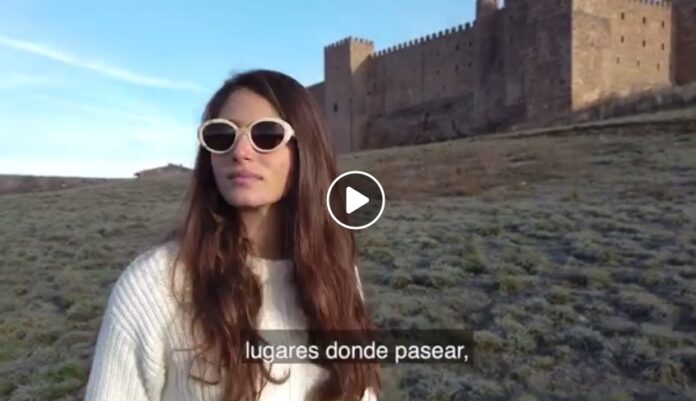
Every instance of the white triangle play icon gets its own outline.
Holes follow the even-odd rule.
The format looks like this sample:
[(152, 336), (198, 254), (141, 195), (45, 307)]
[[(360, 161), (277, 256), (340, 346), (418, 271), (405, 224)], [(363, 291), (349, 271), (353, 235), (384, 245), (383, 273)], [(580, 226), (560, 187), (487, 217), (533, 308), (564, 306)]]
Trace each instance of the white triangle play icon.
[(351, 187), (347, 187), (346, 196), (346, 213), (350, 214), (361, 207), (368, 203), (369, 201), (368, 197), (365, 196)]

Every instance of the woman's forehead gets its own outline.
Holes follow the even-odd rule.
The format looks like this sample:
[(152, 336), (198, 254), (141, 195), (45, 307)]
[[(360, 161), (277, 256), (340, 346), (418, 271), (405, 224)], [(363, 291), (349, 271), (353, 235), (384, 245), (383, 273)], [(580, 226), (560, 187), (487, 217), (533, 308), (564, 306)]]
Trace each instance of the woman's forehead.
[(261, 118), (272, 117), (279, 117), (278, 113), (271, 103), (263, 97), (247, 89), (240, 89), (231, 93), (223, 105), (220, 112), (219, 118), (227, 119), (241, 125), (246, 125)]

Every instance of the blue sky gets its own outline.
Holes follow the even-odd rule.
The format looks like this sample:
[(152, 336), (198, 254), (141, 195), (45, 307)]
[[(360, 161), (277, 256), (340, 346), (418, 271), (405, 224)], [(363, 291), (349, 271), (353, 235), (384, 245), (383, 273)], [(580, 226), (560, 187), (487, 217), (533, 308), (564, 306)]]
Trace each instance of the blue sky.
[(307, 86), (323, 80), (323, 46), (347, 36), (356, 36), (374, 40), (376, 50), (473, 20), (474, 0), (351, 1), (342, 3), (316, 0), (290, 1), (167, 1), (1, 0), (0, 5), (0, 174), (24, 174), (99, 177), (132, 177), (136, 171), (169, 163), (193, 164), (196, 149), (195, 132), (204, 104), (220, 83), (233, 72), (253, 68), (271, 68), (287, 73)]

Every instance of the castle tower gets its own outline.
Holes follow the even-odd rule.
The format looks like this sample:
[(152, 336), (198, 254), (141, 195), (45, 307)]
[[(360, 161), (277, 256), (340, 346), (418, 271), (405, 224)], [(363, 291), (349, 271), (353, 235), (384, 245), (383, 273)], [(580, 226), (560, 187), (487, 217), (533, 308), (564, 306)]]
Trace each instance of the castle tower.
[(674, 83), (681, 85), (696, 81), (696, 3), (692, 0), (673, 0), (672, 13), (673, 41), (672, 55)]
[(495, 13), (499, 8), (499, 0), (477, 0), (476, 9), (476, 20), (482, 20), (495, 14)]
[(474, 117), (472, 122), (477, 128), (489, 129), (485, 126), (494, 118), (490, 114), (495, 111), (495, 104), (499, 102), (501, 94), (505, 92), (501, 86), (502, 68), (502, 54), (499, 46), (500, 38), (499, 0), (477, 0), (476, 10), (477, 14), (475, 24), (475, 50), (473, 74), (476, 85), (474, 93)]
[(372, 83), (372, 64), (371, 56), (374, 50), (373, 42), (365, 39), (349, 37), (325, 47), (324, 52), (325, 81), (324, 85), (324, 115), (327, 122), (329, 140), (336, 153), (345, 153), (359, 149), (360, 145), (363, 141), (364, 128), (368, 120), (368, 91)]

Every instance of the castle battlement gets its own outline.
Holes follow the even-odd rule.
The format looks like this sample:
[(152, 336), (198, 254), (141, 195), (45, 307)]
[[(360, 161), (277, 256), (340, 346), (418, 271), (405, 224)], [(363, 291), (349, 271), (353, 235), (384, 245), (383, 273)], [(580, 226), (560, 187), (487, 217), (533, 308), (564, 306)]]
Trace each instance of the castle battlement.
[(373, 53), (372, 57), (378, 57), (386, 55), (431, 41), (443, 38), (452, 35), (468, 31), (472, 28), (471, 23), (465, 23), (430, 34), (403, 42), (397, 44), (375, 52)]
[(652, 6), (657, 8), (670, 9), (672, 8), (672, 4), (671, 0), (619, 0), (628, 4), (638, 4), (648, 6)]
[(324, 47), (324, 49), (336, 48), (342, 46), (347, 45), (351, 43), (358, 43), (370, 45), (374, 45), (374, 42), (370, 40), (363, 38), (350, 36), (332, 43)]

